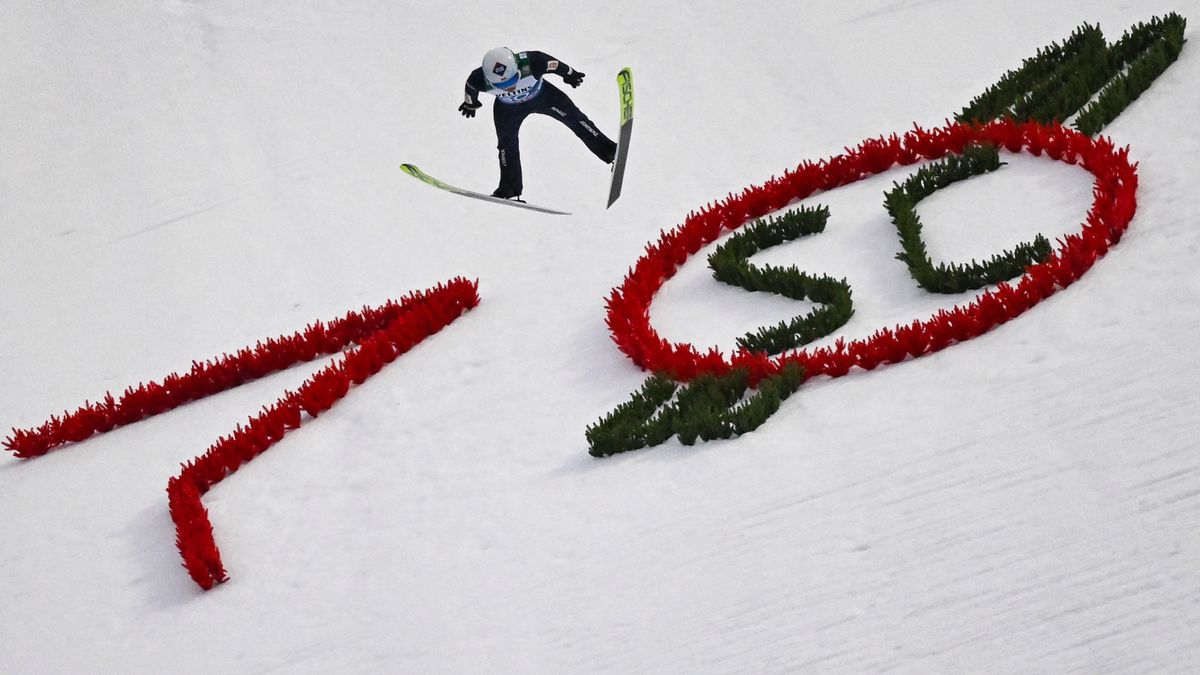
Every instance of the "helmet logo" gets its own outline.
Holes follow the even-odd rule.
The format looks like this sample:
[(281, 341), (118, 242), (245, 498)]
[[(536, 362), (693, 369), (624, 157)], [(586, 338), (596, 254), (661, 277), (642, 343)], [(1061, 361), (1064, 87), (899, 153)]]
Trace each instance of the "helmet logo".
[(503, 76), (507, 69), (505, 65), (501, 62), (497, 62), (492, 69), (492, 72), (496, 75)]

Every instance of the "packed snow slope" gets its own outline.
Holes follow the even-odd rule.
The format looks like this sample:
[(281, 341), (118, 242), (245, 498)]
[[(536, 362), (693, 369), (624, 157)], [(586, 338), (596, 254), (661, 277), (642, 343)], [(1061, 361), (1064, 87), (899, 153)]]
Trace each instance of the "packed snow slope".
[[(940, 124), (1022, 59), (1091, 21), (1112, 41), (1135, 22), (1173, 11), (1200, 22), (1200, 2), (909, 1), (553, 3), (523, 9), (495, 3), (127, 0), (88, 4), (3, 0), (0, 40), (0, 426), (25, 428), (100, 396), (280, 334), (461, 275), (480, 282), (481, 304), (216, 487), (205, 498), (231, 581), (203, 593), (181, 568), (163, 488), (183, 463), (328, 362), (325, 358), (29, 461), (0, 456), (0, 672), (1184, 672), (1200, 661), (1200, 358), (1199, 191), (1200, 48), (1195, 45), (1105, 132), (1140, 162), (1139, 210), (1126, 237), (1079, 282), (987, 335), (922, 359), (806, 384), (763, 429), (735, 441), (663, 446), (599, 461), (588, 456), (583, 429), (625, 399), (646, 377), (613, 346), (604, 322), (604, 299), (652, 239), (710, 201), (875, 135)], [(576, 213), (552, 217), (446, 195), (399, 173), (403, 161), (460, 186), (490, 191), (498, 178), (490, 116), (459, 117), (463, 80), (489, 47), (545, 50), (588, 74), (573, 98), (610, 137), (616, 134), (616, 70), (633, 67), (638, 107), (624, 197), (606, 212), (607, 170), (566, 130), (546, 117), (528, 120), (521, 135), (527, 199)], [(755, 257), (849, 280), (857, 311), (839, 337), (860, 337), (971, 299), (920, 292), (895, 256), (899, 242), (882, 206), (884, 190), (914, 170), (897, 170), (805, 201), (832, 209), (827, 233)], [(1091, 198), (1088, 173), (1044, 158), (1004, 154), (1009, 167), (935, 194), (919, 207), (936, 260), (982, 259), (1041, 233), (1052, 239), (1079, 228)], [(708, 247), (669, 281), (651, 309), (654, 325), (668, 339), (729, 350), (741, 333), (797, 315), (806, 305), (718, 284), (703, 263)]]

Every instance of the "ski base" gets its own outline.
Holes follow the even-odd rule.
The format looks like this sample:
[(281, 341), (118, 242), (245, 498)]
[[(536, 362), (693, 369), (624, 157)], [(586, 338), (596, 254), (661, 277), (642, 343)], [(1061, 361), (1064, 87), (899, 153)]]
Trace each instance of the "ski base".
[(536, 205), (525, 202), (502, 198), (453, 186), (430, 176), (414, 165), (406, 163), (399, 166), (402, 171), (426, 184), (451, 193), (484, 201), (545, 213), (557, 215), (571, 215), (570, 213)]

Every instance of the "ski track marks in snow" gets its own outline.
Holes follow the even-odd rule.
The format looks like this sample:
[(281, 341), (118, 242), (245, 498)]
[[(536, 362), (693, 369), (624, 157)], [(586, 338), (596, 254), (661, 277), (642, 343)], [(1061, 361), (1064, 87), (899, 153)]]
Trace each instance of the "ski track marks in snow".
[(936, 4), (947, 4), (947, 0), (901, 0), (870, 11), (845, 19), (843, 23), (848, 24), (856, 23), (872, 19), (890, 16), (898, 13), (905, 12), (924, 6)]
[(137, 231), (128, 234), (108, 242), (109, 245), (118, 243), (150, 233), (161, 228), (176, 224), (199, 215), (205, 214), (227, 205), (236, 200), (228, 200), (217, 203), (164, 220)]

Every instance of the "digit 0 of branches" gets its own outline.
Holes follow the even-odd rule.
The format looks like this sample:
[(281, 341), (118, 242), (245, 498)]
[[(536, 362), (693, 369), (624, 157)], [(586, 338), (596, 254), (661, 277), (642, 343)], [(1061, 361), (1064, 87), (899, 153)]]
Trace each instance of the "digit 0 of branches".
[(967, 147), (961, 155), (952, 155), (943, 160), (923, 167), (902, 184), (896, 184), (885, 196), (885, 207), (898, 231), (902, 250), (896, 257), (906, 264), (913, 279), (924, 289), (938, 293), (961, 293), (1009, 280), (1023, 273), (1028, 266), (1044, 260), (1051, 254), (1050, 243), (1039, 234), (1033, 242), (1021, 244), (1010, 251), (1005, 251), (982, 263), (973, 260), (967, 264), (956, 263), (935, 265), (929, 255), (922, 236), (922, 225), (915, 206), (927, 196), (956, 182), (998, 169), (1002, 164), (995, 146), (981, 144)]

